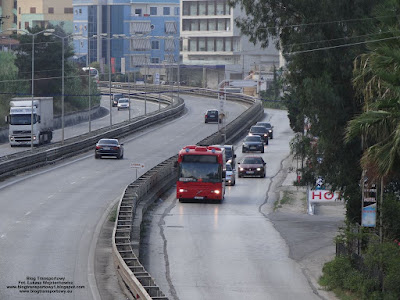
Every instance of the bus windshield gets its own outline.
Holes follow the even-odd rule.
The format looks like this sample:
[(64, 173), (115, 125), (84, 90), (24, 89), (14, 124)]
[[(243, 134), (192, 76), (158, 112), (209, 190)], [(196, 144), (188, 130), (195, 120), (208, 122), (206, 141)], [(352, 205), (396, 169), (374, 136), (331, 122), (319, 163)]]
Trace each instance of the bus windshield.
[(186, 162), (182, 162), (180, 165), (179, 181), (206, 182), (222, 182), (222, 176), (220, 170), (220, 164), (216, 163), (200, 163)]
[[(10, 125), (31, 125), (31, 114), (11, 114), (10, 117)], [(37, 121), (37, 116), (35, 113), (33, 116), (33, 123), (35, 124)]]

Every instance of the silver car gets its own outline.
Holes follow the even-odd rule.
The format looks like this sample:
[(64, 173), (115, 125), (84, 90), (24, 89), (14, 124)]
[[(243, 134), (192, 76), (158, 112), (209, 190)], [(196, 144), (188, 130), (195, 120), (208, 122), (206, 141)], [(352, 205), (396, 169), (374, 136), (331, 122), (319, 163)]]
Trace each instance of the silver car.
[(226, 185), (234, 186), (235, 184), (235, 180), (236, 176), (235, 174), (235, 170), (230, 163), (227, 163), (226, 166), (226, 175), (225, 182), (226, 180)]
[(130, 105), (130, 102), (128, 98), (120, 98), (118, 101), (117, 108), (118, 110), (123, 109), (129, 109)]

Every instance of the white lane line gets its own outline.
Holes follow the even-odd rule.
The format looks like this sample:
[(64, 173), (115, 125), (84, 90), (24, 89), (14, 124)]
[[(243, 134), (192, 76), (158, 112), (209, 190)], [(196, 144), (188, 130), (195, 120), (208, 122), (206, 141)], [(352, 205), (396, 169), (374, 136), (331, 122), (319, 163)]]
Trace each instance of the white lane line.
[(2, 239), (6, 237), (5, 233), (4, 235), (3, 233), (0, 237), (1, 239), (2, 237)]
[(77, 182), (71, 182), (71, 184), (75, 184)]
[[(49, 199), (55, 196), (54, 195), (53, 193), (51, 196), (50, 194), (47, 198)], [(42, 204), (42, 203), (41, 202), (41, 204)]]
[(27, 211), (29, 212), (25, 213), (25, 216), (29, 215), (30, 213), (31, 215), (31, 211)]

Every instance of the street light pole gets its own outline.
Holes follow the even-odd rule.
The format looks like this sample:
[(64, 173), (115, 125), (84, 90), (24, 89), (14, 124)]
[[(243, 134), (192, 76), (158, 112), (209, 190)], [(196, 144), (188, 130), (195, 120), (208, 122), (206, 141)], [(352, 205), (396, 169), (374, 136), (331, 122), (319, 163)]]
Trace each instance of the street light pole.
[(65, 36), (60, 36), (51, 32), (45, 32), (44, 34), (45, 36), (49, 36), (51, 35), (61, 39), (62, 41), (62, 88), (61, 103), (62, 109), (61, 107), (62, 113), (61, 112), (62, 134), (62, 145), (64, 145), (65, 135), (64, 136), (65, 122), (65, 72), (65, 39), (66, 39), (72, 36), (79, 36), (79, 34), (72, 34)]

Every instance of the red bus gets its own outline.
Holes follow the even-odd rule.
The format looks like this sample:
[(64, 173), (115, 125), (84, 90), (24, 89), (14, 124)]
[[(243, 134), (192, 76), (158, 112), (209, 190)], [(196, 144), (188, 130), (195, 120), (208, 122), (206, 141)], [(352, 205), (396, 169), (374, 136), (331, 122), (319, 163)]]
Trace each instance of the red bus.
[(179, 174), (177, 184), (177, 197), (180, 202), (191, 199), (198, 200), (212, 200), (221, 201), (224, 199), (225, 189), (225, 149), (213, 146), (198, 146), (192, 145), (184, 147), (179, 153), (178, 160)]

